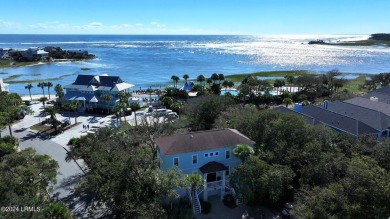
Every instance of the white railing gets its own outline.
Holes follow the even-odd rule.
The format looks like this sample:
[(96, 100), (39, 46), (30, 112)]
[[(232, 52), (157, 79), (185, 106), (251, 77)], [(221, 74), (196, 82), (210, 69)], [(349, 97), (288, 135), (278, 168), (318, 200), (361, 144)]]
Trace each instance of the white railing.
[(208, 190), (210, 188), (217, 188), (222, 186), (223, 183), (222, 179), (221, 181), (217, 181), (209, 182), (208, 181), (207, 186)]
[(195, 194), (195, 198), (193, 204), (193, 208), (194, 214), (198, 214), (202, 212), (202, 208), (200, 202), (199, 197), (197, 192), (193, 193)]

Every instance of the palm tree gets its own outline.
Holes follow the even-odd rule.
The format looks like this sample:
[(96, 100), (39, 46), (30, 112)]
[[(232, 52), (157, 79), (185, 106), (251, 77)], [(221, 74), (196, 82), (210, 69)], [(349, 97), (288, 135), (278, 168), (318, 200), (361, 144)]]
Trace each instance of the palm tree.
[(57, 131), (57, 126), (59, 122), (58, 121), (56, 118), (56, 115), (59, 111), (57, 107), (52, 106), (48, 106), (48, 107), (44, 109), (43, 113), (46, 115), (50, 115), (50, 122), (54, 129)]
[(46, 87), (46, 83), (45, 82), (41, 82), (37, 84), (38, 85), (36, 86), (41, 88), (43, 92), (43, 96), (45, 97), (44, 87), (45, 88)]
[(180, 79), (178, 76), (174, 75), (170, 78), (172, 79), (174, 83), (174, 87), (177, 87), (177, 84)]
[(48, 90), (49, 100), (50, 98), (50, 88), (54, 86), (53, 85), (50, 81), (46, 83), (46, 85)]
[(229, 85), (229, 81), (225, 80), (226, 81), (223, 81), (222, 85), (226, 90)]
[(41, 101), (43, 106), (45, 109), (45, 102), (49, 99), (46, 97), (42, 97), (39, 99), (40, 103)]
[(160, 100), (160, 96), (162, 93), (162, 91), (161, 90), (157, 90), (156, 93), (158, 97), (158, 102)]
[(243, 163), (249, 156), (250, 156), (254, 153), (253, 148), (252, 148), (247, 145), (243, 144), (238, 144), (233, 150), (233, 154), (241, 159)]
[(206, 77), (205, 79), (204, 75), (200, 74), (202, 75), (200, 75), (197, 77), (197, 81), (201, 84), (203, 84), (201, 83), (206, 81)]
[(72, 109), (75, 113), (75, 124), (77, 124), (77, 117), (78, 113), (77, 115), (78, 108), (82, 106), (82, 103), (80, 101), (74, 100), (70, 103), (70, 109)]
[(62, 87), (61, 84), (57, 84), (54, 89), (55, 89), (56, 95), (58, 98), (61, 103), (63, 100), (64, 95), (65, 95)]
[(212, 80), (214, 84), (215, 82), (215, 81), (219, 80), (219, 75), (217, 73), (213, 73), (211, 76), (211, 80)]
[(201, 189), (204, 185), (204, 180), (201, 175), (200, 175), (196, 173), (192, 173), (191, 175), (188, 175), (187, 180), (191, 187), (191, 195), (194, 196), (197, 189)]
[(287, 105), (285, 106), (288, 107), (288, 105), (292, 103), (292, 99), (287, 97), (288, 98), (284, 98), (283, 101), (283, 103)]
[(103, 94), (100, 96), (102, 100), (106, 105), (107, 111), (109, 115), (109, 103), (112, 99), (112, 95), (108, 94)]
[(183, 78), (185, 81), (186, 84), (188, 79), (189, 79), (189, 75), (188, 74), (184, 74), (183, 77)]
[(146, 90), (146, 93), (149, 93), (149, 101), (151, 105), (151, 98), (152, 100), (151, 96), (153, 92), (153, 89), (149, 88)]
[(26, 84), (25, 89), (28, 89), (29, 91), (29, 93), (31, 101), (32, 101), (31, 90), (33, 87), (33, 86), (31, 83), (27, 85)]
[(234, 87), (234, 82), (232, 81), (228, 81), (228, 87), (230, 88)]
[(213, 80), (211, 78), (207, 78), (206, 83), (210, 84), (209, 85), (209, 89), (211, 87), (211, 83), (213, 83)]
[(294, 77), (291, 75), (287, 75), (284, 77), (288, 83), (290, 87), (290, 92), (291, 94), (291, 89), (293, 88), (291, 88), (294, 81)]
[(69, 124), (71, 124), (70, 113), (70, 111), (73, 111), (72, 106), (72, 102), (66, 102), (63, 106), (66, 111), (67, 109), (68, 113)]
[(219, 83), (221, 83), (222, 80), (225, 80), (224, 74), (220, 73), (222, 74), (218, 74)]
[(137, 111), (140, 107), (138, 103), (139, 102), (132, 102), (130, 105), (130, 107), (132, 111), (134, 114), (135, 122), (135, 126), (137, 126), (136, 109)]
[(126, 118), (125, 113), (127, 109), (130, 105), (129, 102), (129, 98), (132, 96), (131, 93), (121, 92), (117, 94), (119, 95), (118, 96), (119, 100), (118, 106), (116, 106), (117, 110), (122, 113), (122, 117), (123, 115), (125, 122), (126, 120)]

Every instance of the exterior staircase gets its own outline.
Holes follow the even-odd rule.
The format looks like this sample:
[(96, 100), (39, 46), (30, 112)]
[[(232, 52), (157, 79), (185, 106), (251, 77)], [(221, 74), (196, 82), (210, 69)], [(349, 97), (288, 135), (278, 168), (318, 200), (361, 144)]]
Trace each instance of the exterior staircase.
[(192, 205), (193, 213), (194, 214), (199, 214), (203, 211), (202, 210), (198, 194), (202, 191), (196, 190), (194, 194), (190, 189), (187, 193), (189, 197), (189, 199)]
[(230, 193), (234, 198), (237, 206), (238, 205), (242, 204), (242, 203), (238, 198), (234, 188), (232, 187), (226, 186), (227, 192), (228, 190), (227, 194)]

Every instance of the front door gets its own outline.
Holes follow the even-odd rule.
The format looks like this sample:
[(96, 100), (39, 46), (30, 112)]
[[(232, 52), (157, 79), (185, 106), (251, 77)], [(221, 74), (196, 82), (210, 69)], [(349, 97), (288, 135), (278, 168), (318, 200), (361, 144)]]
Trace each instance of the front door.
[(207, 182), (213, 182), (217, 180), (217, 177), (215, 172), (213, 173), (208, 173), (207, 176)]

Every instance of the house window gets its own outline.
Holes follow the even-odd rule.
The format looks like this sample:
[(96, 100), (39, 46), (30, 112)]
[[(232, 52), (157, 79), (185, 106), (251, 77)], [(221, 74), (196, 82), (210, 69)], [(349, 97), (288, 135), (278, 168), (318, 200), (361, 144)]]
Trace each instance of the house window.
[(210, 155), (210, 157), (214, 156), (213, 152), (211, 152)]
[(226, 159), (230, 159), (230, 151), (226, 151), (225, 153), (225, 157)]
[(197, 155), (193, 155), (192, 158), (192, 164), (197, 164), (198, 162), (198, 156)]
[(208, 157), (208, 153), (205, 153), (204, 156), (207, 157)]
[(218, 156), (219, 154), (219, 152), (215, 152), (215, 156)]
[(173, 159), (173, 163), (175, 166), (179, 166), (179, 159), (180, 158), (176, 157), (174, 158)]
[(229, 176), (230, 170), (230, 166), (227, 166), (227, 169), (225, 175), (228, 176)]

